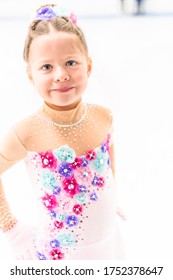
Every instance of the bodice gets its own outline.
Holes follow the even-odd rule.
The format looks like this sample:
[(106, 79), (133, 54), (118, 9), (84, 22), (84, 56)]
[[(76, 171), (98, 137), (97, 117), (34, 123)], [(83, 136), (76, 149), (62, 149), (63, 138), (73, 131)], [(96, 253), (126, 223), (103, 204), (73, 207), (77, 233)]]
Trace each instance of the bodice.
[(110, 145), (110, 135), (108, 134), (101, 145), (92, 150), (88, 150), (81, 156), (77, 156), (74, 150), (65, 144), (56, 149), (43, 152), (29, 152), (26, 158), (26, 165), (32, 179), (37, 198), (38, 204), (39, 219), (34, 239), (39, 259), (61, 259), (70, 257), (70, 250), (75, 250), (79, 246), (84, 246), (105, 238), (112, 230), (114, 226), (115, 214), (115, 187), (113, 183), (113, 177), (110, 165), (109, 147)]

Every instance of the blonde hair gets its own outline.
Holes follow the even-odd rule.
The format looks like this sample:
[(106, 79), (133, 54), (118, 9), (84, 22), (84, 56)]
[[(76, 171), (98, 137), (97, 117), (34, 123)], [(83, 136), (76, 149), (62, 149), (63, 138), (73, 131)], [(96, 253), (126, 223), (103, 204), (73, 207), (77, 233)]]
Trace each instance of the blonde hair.
[[(29, 56), (30, 47), (33, 40), (35, 38), (42, 35), (49, 34), (51, 31), (50, 25), (57, 31), (64, 32), (72, 34), (75, 34), (79, 39), (83, 46), (85, 52), (88, 54), (88, 49), (85, 37), (83, 32), (80, 27), (75, 24), (71, 21), (69, 17), (65, 16), (60, 17), (56, 16), (58, 17), (52, 17), (51, 19), (47, 19), (43, 20), (37, 19), (32, 21), (29, 27), (29, 30), (25, 41), (23, 53), (23, 57), (26, 62), (28, 62)], [(41, 6), (38, 10), (45, 7), (53, 7), (56, 5), (52, 4), (48, 4), (48, 5)]]

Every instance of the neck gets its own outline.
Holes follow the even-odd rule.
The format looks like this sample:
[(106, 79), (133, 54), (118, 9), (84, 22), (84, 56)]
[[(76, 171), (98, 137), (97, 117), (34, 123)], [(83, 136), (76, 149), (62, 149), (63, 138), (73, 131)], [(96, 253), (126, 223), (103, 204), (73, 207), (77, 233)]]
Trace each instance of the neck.
[(67, 111), (73, 109), (74, 109), (83, 101), (80, 99), (71, 104), (64, 106), (60, 106), (52, 104), (50, 104), (46, 102), (44, 102), (45, 106), (47, 106), (49, 108), (54, 110), (55, 111)]
[(44, 103), (41, 113), (42, 114), (52, 122), (62, 125), (74, 124), (79, 121), (83, 116), (85, 112), (85, 105), (81, 100), (77, 102), (68, 106), (61, 107), (47, 104), (48, 103)]

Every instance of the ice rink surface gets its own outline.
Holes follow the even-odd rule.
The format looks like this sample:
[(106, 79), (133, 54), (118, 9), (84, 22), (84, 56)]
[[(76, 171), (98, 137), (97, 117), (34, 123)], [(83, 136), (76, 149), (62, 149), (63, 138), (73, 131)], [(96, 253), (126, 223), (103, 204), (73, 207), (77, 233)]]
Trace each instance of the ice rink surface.
[[(108, 17), (95, 17), (86, 18), (82, 17), (78, 20), (86, 35), (93, 64), (93, 72), (90, 78), (89, 85), (84, 97), (87, 102), (95, 102), (110, 107), (113, 111), (115, 123), (116, 171), (116, 182), (120, 203), (126, 214), (127, 218), (126, 222), (119, 221), (125, 244), (128, 259), (146, 260), (171, 260), (173, 249), (173, 224), (172, 220), (173, 206), (172, 190), (173, 186), (173, 59), (173, 15), (164, 15), (156, 16), (148, 15), (142, 16), (116, 15)], [(22, 59), (22, 52), (28, 21), (24, 19), (14, 19), (10, 20), (2, 19), (0, 23), (1, 42), (0, 47), (0, 60), (1, 64), (0, 71), (0, 138), (4, 135), (13, 124), (36, 110), (41, 103), (40, 99), (34, 91), (27, 78), (24, 63)], [(11, 206), (18, 217), (32, 224), (34, 215), (34, 204), (31, 187), (23, 163), (20, 163), (3, 175), (4, 182)], [(8, 258), (9, 250), (3, 236), (0, 234), (0, 259)]]

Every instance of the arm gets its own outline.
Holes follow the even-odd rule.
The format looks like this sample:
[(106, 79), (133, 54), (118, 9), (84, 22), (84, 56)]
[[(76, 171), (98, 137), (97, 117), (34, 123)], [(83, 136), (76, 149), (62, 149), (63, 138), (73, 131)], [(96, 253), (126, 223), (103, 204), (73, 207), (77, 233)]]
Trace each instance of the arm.
[[(26, 151), (22, 145), (21, 144), (17, 136), (13, 130), (11, 130), (1, 143), (0, 146), (0, 175), (2, 174), (16, 163), (26, 155)], [(5, 232), (11, 229), (17, 222), (17, 220), (13, 215), (8, 204), (3, 187), (3, 183), (0, 177), (0, 231), (1, 229), (4, 233)]]
[[(21, 159), (25, 157), (26, 153), (26, 150), (22, 145), (14, 131), (12, 130), (5, 138), (1, 143), (0, 148), (0, 175), (4, 172)], [(17, 222), (16, 218), (13, 215), (7, 202), (4, 191), (2, 182), (0, 177), (0, 230), (5, 231), (3, 232), (10, 230)]]
[[(27, 260), (32, 259), (36, 259), (35, 251), (33, 242), (32, 233), (33, 229), (31, 226), (25, 225), (16, 219), (11, 211), (6, 198), (1, 179), (0, 180), (0, 228), (4, 233), (7, 240), (16, 259), (25, 259)], [(27, 151), (26, 149), (15, 132), (16, 131), (11, 131), (1, 144), (0, 147), (0, 175), (11, 167), (20, 160), (26, 157)]]
[(15, 225), (16, 225), (17, 221), (17, 220), (13, 215), (7, 202), (4, 191), (3, 189), (1, 179), (0, 182), (0, 231), (1, 229), (4, 233), (5, 232), (9, 230)]

